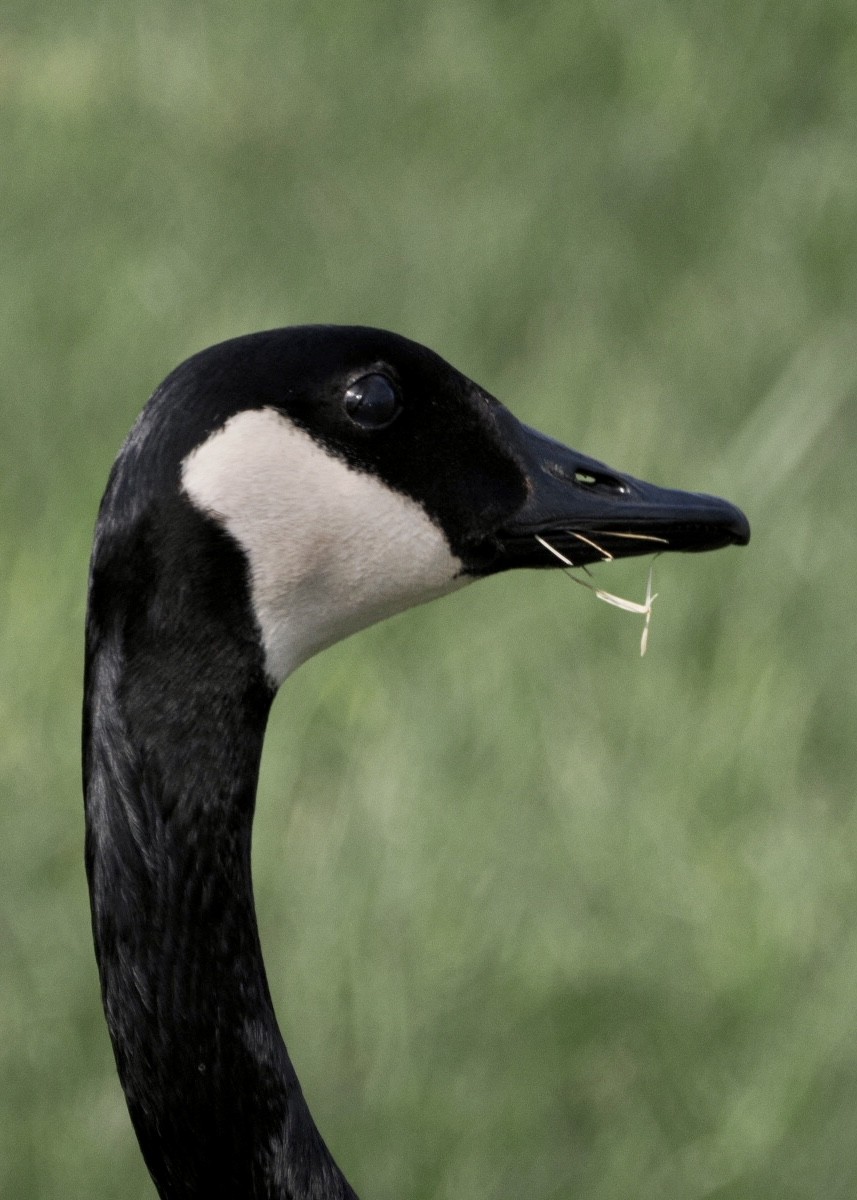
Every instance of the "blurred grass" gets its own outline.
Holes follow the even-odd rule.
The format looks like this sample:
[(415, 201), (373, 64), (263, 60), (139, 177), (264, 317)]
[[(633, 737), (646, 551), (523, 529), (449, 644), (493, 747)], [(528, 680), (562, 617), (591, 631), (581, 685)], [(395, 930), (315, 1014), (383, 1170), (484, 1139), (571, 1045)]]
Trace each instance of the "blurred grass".
[[(551, 576), (501, 578), (362, 634), (307, 666), (285, 686), (269, 733), (258, 812), (255, 871), (262, 932), (281, 1021), (316, 1118), (350, 1179), (365, 1197), (800, 1200), (857, 1193), (857, 1029), (855, 655), (857, 378), (857, 10), (852, 2), (708, 3), (363, 3), (332, 10), (298, 3), (89, 5), (8, 2), (0, 20), (0, 388), (2, 623), (0, 630), (0, 1196), (153, 1196), (126, 1117), (100, 1012), (82, 869), (77, 727), (86, 558), (95, 509), (111, 459), (144, 397), (178, 360), (211, 341), (253, 328), (313, 320), (378, 323), (429, 343), (538, 426), (638, 476), (727, 495), (748, 509), (755, 535), (749, 551), (661, 561), (649, 657), (637, 658), (638, 625)], [(632, 563), (599, 572), (613, 590), (641, 593), (644, 570)]]

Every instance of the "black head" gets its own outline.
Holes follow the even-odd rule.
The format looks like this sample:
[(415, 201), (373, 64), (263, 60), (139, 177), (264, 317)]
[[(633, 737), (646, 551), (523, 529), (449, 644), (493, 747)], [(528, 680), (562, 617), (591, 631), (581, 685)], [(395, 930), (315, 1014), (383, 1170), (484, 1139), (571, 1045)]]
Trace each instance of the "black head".
[(739, 509), (714, 497), (662, 489), (623, 475), (528, 428), (495, 399), (427, 348), (392, 333), (363, 327), (307, 326), (254, 334), (213, 346), (183, 363), (161, 385), (142, 414), (115, 467), (100, 519), (114, 533), (179, 503), (228, 532), (247, 557), (257, 623), (276, 679), (308, 655), (356, 629), (477, 577), (516, 567), (561, 565), (544, 541), (575, 564), (666, 550), (704, 550), (748, 542), (749, 526)]
[[(527, 565), (554, 565), (533, 535), (557, 538), (581, 563), (599, 558), (597, 552), (567, 538), (568, 530), (604, 537), (614, 558), (650, 552), (653, 547), (694, 552), (749, 541), (747, 518), (733, 505), (714, 497), (656, 487), (616, 471), (523, 425), (503, 405), (429, 349), (398, 335), (367, 327), (305, 326), (251, 334), (210, 347), (185, 361), (159, 386), (122, 452), (136, 492), (176, 488), (184, 458), (240, 411), (269, 408), (280, 413), (348, 466), (381, 479), (392, 489), (415, 500), (440, 526), (468, 572), (480, 573)], [(619, 537), (623, 533), (652, 535), (659, 543)]]

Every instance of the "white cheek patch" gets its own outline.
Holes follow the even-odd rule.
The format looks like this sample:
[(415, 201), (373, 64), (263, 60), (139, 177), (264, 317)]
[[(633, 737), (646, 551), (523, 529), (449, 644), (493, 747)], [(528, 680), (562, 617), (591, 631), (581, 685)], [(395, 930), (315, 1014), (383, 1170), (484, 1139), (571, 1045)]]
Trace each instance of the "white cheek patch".
[(355, 470), (326, 450), (277, 411), (268, 409), (239, 412), (184, 460), (182, 471), (183, 489), (197, 508), (221, 523), (244, 550), (249, 562), (253, 605), (262, 636), (268, 673), (276, 685), (311, 655), (354, 632), (388, 616), (456, 589), (468, 581), (441, 530), (415, 501), (392, 490), (374, 476)]

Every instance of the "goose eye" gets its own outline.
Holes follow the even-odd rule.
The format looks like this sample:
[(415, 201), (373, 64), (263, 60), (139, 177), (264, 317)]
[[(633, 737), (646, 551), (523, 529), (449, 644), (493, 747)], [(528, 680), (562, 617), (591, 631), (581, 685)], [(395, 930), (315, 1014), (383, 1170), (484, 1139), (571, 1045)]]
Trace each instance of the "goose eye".
[(361, 427), (368, 430), (380, 429), (390, 424), (400, 410), (398, 391), (390, 379), (384, 375), (375, 373), (356, 379), (345, 392), (344, 401), (345, 410), (352, 421)]

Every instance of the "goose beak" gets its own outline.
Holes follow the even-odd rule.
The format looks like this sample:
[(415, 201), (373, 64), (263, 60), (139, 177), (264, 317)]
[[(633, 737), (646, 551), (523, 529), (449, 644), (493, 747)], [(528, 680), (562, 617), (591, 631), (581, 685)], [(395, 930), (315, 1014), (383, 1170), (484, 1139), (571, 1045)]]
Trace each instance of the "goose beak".
[(515, 445), (528, 482), (529, 493), (525, 503), (497, 535), (502, 551), (493, 569), (562, 566), (560, 559), (538, 539), (546, 541), (577, 567), (606, 558), (621, 558), (667, 551), (702, 552), (750, 542), (749, 522), (741, 510), (719, 497), (659, 487), (618, 472), (521, 424)]

